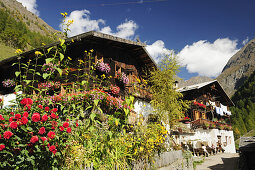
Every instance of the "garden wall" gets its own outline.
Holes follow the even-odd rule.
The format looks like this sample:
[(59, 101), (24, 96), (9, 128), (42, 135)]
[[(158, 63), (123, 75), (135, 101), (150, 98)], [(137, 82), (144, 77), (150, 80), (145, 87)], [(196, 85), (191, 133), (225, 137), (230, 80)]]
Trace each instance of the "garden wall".
[(192, 158), (188, 159), (184, 158), (181, 150), (177, 151), (173, 151), (161, 153), (160, 156), (155, 156), (154, 161), (155, 159), (155, 163), (153, 165), (151, 164), (146, 164), (146, 163), (141, 161), (140, 163), (134, 165), (134, 170), (137, 170), (145, 168), (148, 169), (156, 169), (165, 170), (169, 170), (173, 169), (174, 170), (178, 169), (187, 170), (193, 170), (193, 163)]

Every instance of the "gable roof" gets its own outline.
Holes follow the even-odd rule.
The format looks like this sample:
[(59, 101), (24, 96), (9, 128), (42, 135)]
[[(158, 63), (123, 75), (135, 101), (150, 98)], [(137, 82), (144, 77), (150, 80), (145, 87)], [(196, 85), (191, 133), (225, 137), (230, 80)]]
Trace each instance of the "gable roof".
[[(106, 44), (122, 49), (130, 50), (135, 52), (146, 65), (150, 66), (157, 67), (156, 63), (155, 62), (146, 49), (146, 44), (125, 39), (110, 35), (98, 32), (92, 31), (84, 33), (65, 39), (67, 40), (64, 41), (69, 42), (74, 41), (74, 43), (83, 42), (89, 42)], [(43, 50), (41, 49), (46, 49), (53, 46), (58, 45), (61, 43), (59, 41), (39, 48), (37, 48), (23, 53), (20, 55), (24, 56), (32, 54), (36, 51)], [(0, 66), (9, 63), (14, 62), (17, 58), (17, 56), (14, 56), (0, 61)]]
[(199, 90), (203, 88), (204, 87), (209, 86), (215, 84), (216, 86), (216, 87), (221, 94), (222, 96), (229, 105), (230, 106), (234, 106), (234, 103), (233, 102), (229, 97), (220, 84), (217, 80), (212, 80), (214, 81), (210, 81), (206, 82), (193, 85), (187, 86), (177, 89), (178, 92), (187, 93), (190, 91)]

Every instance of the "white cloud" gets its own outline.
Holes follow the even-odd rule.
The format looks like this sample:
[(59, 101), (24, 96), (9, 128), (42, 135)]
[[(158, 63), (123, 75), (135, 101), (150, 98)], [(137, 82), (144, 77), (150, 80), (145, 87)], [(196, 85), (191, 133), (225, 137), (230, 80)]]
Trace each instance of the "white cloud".
[(197, 73), (202, 76), (204, 76), (215, 77), (219, 75), (224, 67), (228, 61), (239, 49), (237, 49), (237, 40), (230, 40), (229, 38), (225, 38), (221, 39), (220, 38), (211, 43), (205, 40), (201, 40), (190, 45), (185, 46), (178, 55), (183, 66), (186, 66), (187, 70), (191, 73)]
[(38, 17), (39, 15), (39, 11), (35, 8), (37, 8), (36, 0), (16, 0), (21, 3), (22, 3), (23, 6), (27, 8), (27, 10), (37, 15)]
[(246, 38), (246, 39), (242, 41), (242, 44), (245, 45), (247, 45), (245, 44), (249, 41), (249, 37)]
[[(113, 35), (119, 37), (128, 39), (133, 38), (138, 27), (138, 26), (134, 21), (130, 20), (125, 20), (125, 22), (117, 26), (115, 33), (111, 28), (110, 26), (105, 26), (105, 20), (101, 19), (96, 19), (98, 20), (92, 19), (90, 17), (90, 11), (86, 10), (76, 10), (72, 12), (71, 12), (69, 16), (67, 16), (65, 20), (66, 22), (69, 20), (74, 20), (74, 22), (69, 28), (71, 31), (68, 33), (70, 37), (71, 36), (77, 35), (85, 32), (92, 31), (96, 31), (104, 33)], [(63, 29), (60, 24), (61, 29), (63, 30)]]
[(164, 42), (162, 40), (158, 40), (156, 41), (151, 45), (147, 45), (146, 49), (148, 52), (152, 57), (156, 63), (159, 63), (161, 59), (167, 55), (169, 55), (173, 53), (173, 51), (172, 50), (168, 50), (165, 46)]

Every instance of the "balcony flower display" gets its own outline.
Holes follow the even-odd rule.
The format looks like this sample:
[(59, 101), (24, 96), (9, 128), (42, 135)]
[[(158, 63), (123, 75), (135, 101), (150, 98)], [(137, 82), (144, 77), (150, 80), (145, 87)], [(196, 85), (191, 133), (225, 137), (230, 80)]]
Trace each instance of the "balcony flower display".
[(195, 101), (193, 103), (194, 106), (199, 106), (197, 107), (204, 108), (205, 110), (206, 107), (207, 106), (203, 104)]
[(126, 74), (122, 72), (123, 73), (120, 73), (118, 72), (116, 77), (117, 79), (118, 80), (124, 84), (124, 85), (127, 84), (128, 84), (129, 80)]
[(11, 79), (7, 79), (3, 81), (2, 82), (3, 86), (7, 88), (15, 86), (15, 81)]
[(43, 72), (48, 73), (54, 73), (56, 69), (56, 64), (51, 63), (45, 64), (47, 63), (43, 64), (42, 69)]
[(53, 82), (40, 83), (39, 82), (38, 87), (40, 90), (45, 89), (59, 89), (60, 87), (60, 82), (56, 82), (52, 81)]
[(109, 64), (105, 63), (101, 61), (98, 61), (95, 65), (96, 70), (97, 70), (103, 73), (109, 73), (111, 69)]
[(119, 87), (115, 85), (111, 85), (110, 89), (112, 94), (116, 94), (115, 95), (119, 94), (120, 90), (120, 88)]

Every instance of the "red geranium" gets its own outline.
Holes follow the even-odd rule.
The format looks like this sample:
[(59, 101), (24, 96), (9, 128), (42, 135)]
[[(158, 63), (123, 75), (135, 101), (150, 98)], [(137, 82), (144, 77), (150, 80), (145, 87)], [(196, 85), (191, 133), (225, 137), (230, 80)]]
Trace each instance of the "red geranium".
[(64, 129), (65, 128), (69, 127), (69, 123), (68, 122), (64, 122), (63, 125)]
[(76, 127), (80, 126), (78, 125), (80, 124), (76, 123)]
[(9, 122), (12, 122), (14, 118), (15, 117), (10, 117), (9, 120)]
[(48, 120), (48, 118), (47, 114), (46, 114), (42, 116), (42, 121), (44, 122)]
[(5, 133), (3, 134), (5, 139), (9, 139), (12, 135), (13, 137), (13, 133), (9, 131), (5, 131), (7, 132), (3, 132)]
[(45, 133), (45, 128), (43, 127), (42, 126), (39, 130), (39, 134), (41, 134), (41, 135)]
[(33, 104), (33, 100), (30, 98), (26, 98), (22, 99), (20, 103), (23, 105), (32, 105)]
[(1, 144), (0, 147), (0, 151), (2, 151), (5, 147), (5, 145)]
[(45, 107), (45, 111), (49, 111), (51, 109), (49, 107)]
[(50, 139), (54, 139), (55, 135), (56, 135), (55, 132), (51, 131), (50, 132), (49, 131), (47, 135)]
[(49, 151), (50, 151), (55, 155), (57, 151), (56, 147), (53, 145), (49, 147)]
[(28, 115), (28, 112), (24, 112), (23, 115), (23, 117), (28, 117), (29, 113)]
[(23, 125), (27, 124), (28, 122), (28, 121), (27, 117), (22, 117), (21, 121)]
[(14, 122), (11, 122), (9, 126), (11, 127), (9, 128), (16, 129), (17, 129), (17, 125), (18, 126), (16, 122), (12, 121)]
[(52, 119), (56, 119), (57, 117), (57, 115), (53, 113), (51, 113), (51, 117)]
[(67, 133), (71, 133), (71, 128), (69, 126), (66, 131)]
[(31, 106), (28, 104), (27, 103), (24, 107), (24, 111), (30, 111), (31, 110)]
[(58, 109), (56, 108), (54, 108), (50, 111), (54, 113), (58, 111)]
[(32, 136), (31, 140), (29, 141), (34, 144), (35, 143), (38, 141), (39, 141), (39, 140), (38, 136)]
[(0, 120), (5, 120), (1, 114), (0, 115)]
[(32, 116), (32, 120), (33, 122), (37, 122), (40, 121), (40, 114), (38, 113), (34, 113)]
[(42, 105), (38, 105), (39, 108), (42, 109), (43, 109), (43, 106)]
[(21, 115), (20, 114), (16, 114), (15, 117), (15, 119), (19, 120), (21, 117)]
[(41, 139), (43, 142), (47, 140), (47, 138), (45, 137), (41, 137)]
[(59, 129), (60, 131), (64, 131), (64, 127), (62, 126), (60, 126)]

